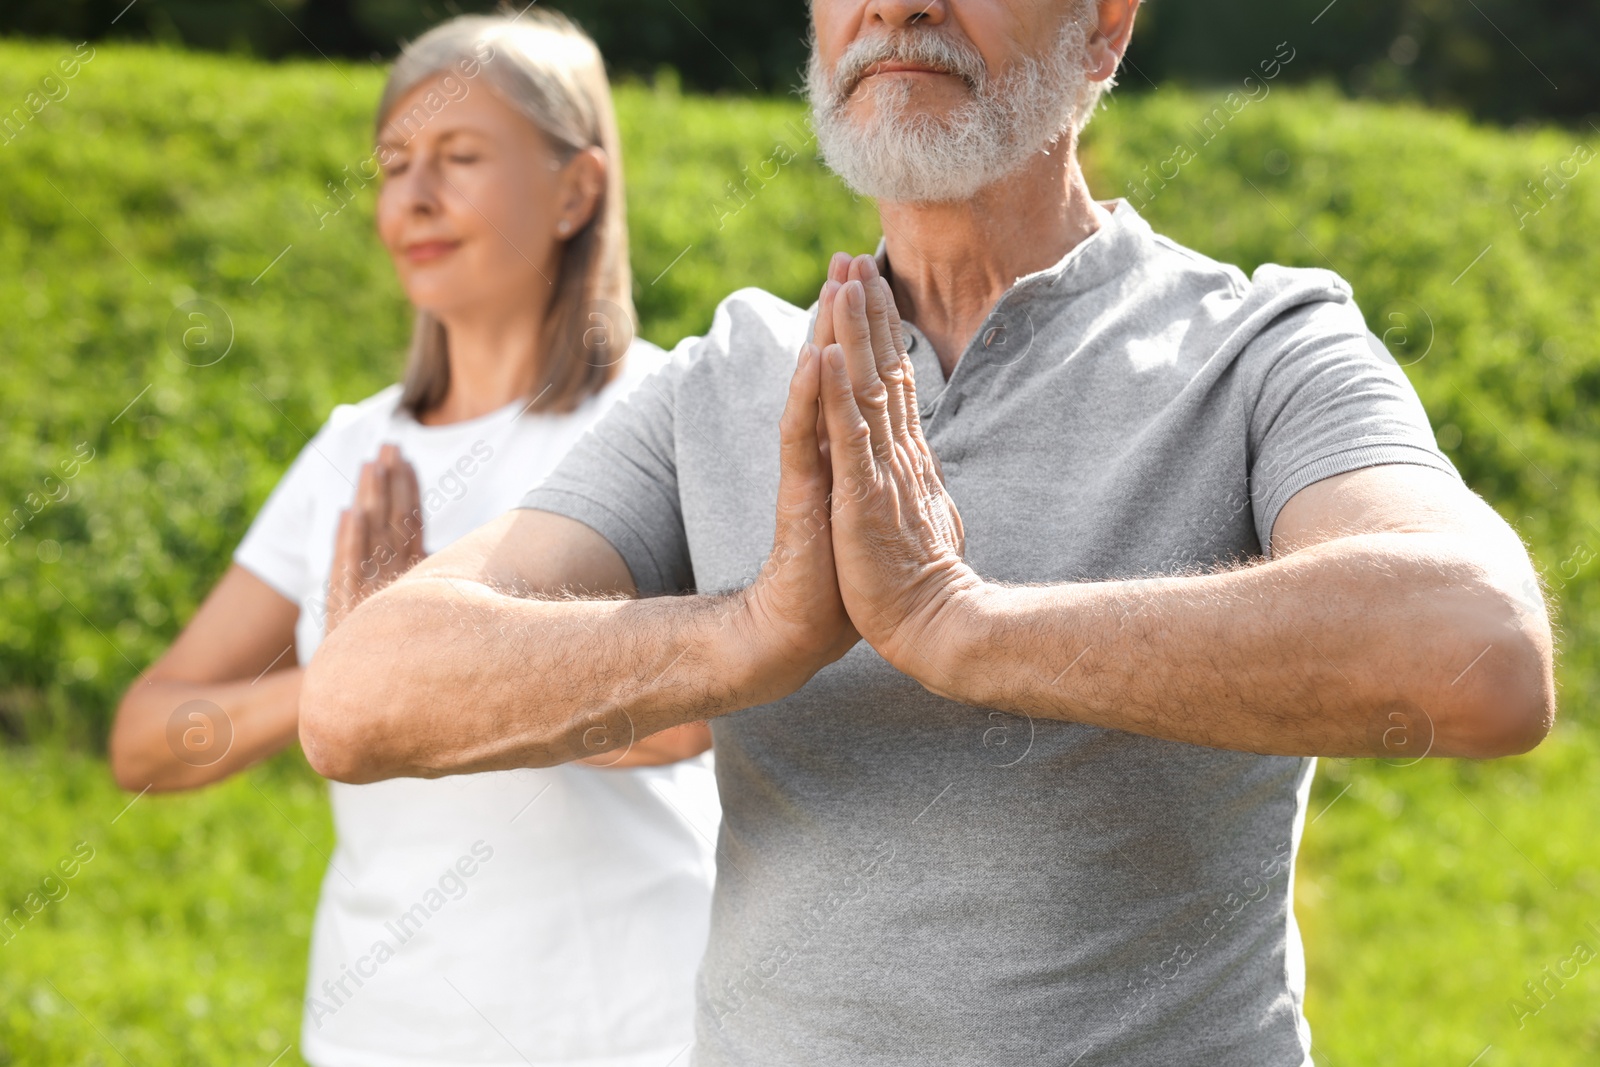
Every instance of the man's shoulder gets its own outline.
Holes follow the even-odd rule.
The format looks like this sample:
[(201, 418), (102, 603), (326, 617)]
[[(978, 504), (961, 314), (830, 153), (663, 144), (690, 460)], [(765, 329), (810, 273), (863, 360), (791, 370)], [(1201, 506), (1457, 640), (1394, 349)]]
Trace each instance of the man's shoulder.
[(1257, 266), (1248, 276), (1239, 266), (1212, 258), (1167, 236), (1147, 229), (1146, 247), (1139, 273), (1146, 282), (1164, 278), (1169, 292), (1175, 289), (1210, 313), (1206, 316), (1233, 330), (1255, 324), (1258, 329), (1287, 312), (1323, 305), (1354, 307), (1352, 288), (1337, 272), (1317, 267), (1297, 267), (1268, 262)]
[(674, 349), (671, 360), (687, 371), (718, 376), (730, 374), (738, 376), (759, 375), (787, 366), (792, 367), (800, 346), (809, 335), (814, 309), (801, 308), (776, 295), (756, 287), (747, 287), (731, 293), (718, 304), (706, 334), (683, 339)]

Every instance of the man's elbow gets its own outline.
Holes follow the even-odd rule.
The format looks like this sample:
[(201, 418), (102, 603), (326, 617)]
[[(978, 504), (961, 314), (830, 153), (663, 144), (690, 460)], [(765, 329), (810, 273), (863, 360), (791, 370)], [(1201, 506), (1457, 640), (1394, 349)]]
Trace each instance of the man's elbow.
[(1457, 690), (1450, 702), (1456, 724), (1448, 755), (1478, 759), (1490, 759), (1527, 753), (1541, 743), (1553, 728), (1556, 710), (1552, 638), (1544, 612), (1515, 611), (1478, 642), (1477, 659), (1451, 681), (1447, 690)]
[(366, 701), (352, 699), (352, 686), (340, 684), (337, 665), (314, 657), (302, 681), (299, 712), (299, 735), (302, 749), (312, 768), (320, 775), (331, 780), (355, 784), (364, 784), (389, 777), (378, 764), (378, 753), (369, 741), (373, 732), (364, 718)]

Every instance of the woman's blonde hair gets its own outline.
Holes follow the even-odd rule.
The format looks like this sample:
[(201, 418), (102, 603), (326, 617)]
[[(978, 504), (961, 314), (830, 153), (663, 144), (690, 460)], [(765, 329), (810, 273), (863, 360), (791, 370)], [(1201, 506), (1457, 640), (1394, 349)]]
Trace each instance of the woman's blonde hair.
[[(541, 8), (515, 16), (462, 16), (442, 24), (404, 47), (390, 73), (377, 110), (376, 131), (395, 123), (407, 137), (443, 104), (420, 105), (397, 119), (390, 113), (406, 94), (430, 77), (445, 75), (441, 87), (451, 100), (470, 91), (472, 82), (484, 82), (547, 137), (563, 165), (584, 148), (598, 147), (606, 157), (606, 183), (589, 221), (565, 241), (542, 332), (543, 380), (536, 384), (531, 410), (568, 411), (614, 378), (635, 332), (620, 143), (603, 60), (593, 41), (565, 16)], [(417, 418), (442, 402), (449, 384), (448, 340), (443, 324), (429, 312), (417, 310), (399, 405)]]

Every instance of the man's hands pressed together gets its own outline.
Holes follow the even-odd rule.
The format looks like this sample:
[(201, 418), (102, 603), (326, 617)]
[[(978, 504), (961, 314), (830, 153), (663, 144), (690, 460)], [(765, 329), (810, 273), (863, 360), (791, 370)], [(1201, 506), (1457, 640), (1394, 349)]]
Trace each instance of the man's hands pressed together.
[(959, 512), (944, 487), (937, 460), (922, 433), (912, 370), (890, 288), (870, 256), (851, 257), (836, 253), (820, 296), (813, 338), (801, 348), (780, 427), (781, 470), (774, 549), (764, 569), (744, 594), (747, 621), (770, 643), (775, 638), (787, 645), (804, 676), (789, 683), (795, 688), (863, 637), (892, 665), (937, 692), (945, 693), (946, 610), (961, 593), (982, 584), (963, 560), (964, 532)]
[(964, 531), (957, 507), (945, 489), (937, 460), (922, 433), (913, 374), (892, 293), (871, 256), (860, 256), (848, 263), (848, 276), (828, 306), (819, 306), (819, 321), (831, 320), (833, 340), (821, 350), (821, 400), (833, 473), (832, 536), (841, 597), (855, 627), (891, 665), (937, 691), (943, 690), (941, 663), (948, 628), (940, 626), (955, 599), (981, 582), (963, 560)]
[(841, 598), (831, 534), (830, 497), (835, 480), (820, 405), (821, 362), (818, 355), (833, 339), (832, 308), (845, 275), (847, 257), (836, 254), (819, 300), (819, 312), (812, 339), (801, 349), (780, 423), (780, 473), (773, 549), (756, 580), (741, 595), (737, 603), (744, 611), (735, 617), (753, 647), (775, 649), (778, 660), (794, 669), (777, 691), (780, 697), (804, 685), (815, 671), (839, 658), (860, 639)]

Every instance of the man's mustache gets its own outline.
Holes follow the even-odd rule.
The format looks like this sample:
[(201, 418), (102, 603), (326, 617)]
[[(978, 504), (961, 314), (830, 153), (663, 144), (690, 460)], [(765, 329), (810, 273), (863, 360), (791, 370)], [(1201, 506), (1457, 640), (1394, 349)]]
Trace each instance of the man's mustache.
[(871, 68), (879, 63), (898, 62), (914, 64), (961, 78), (970, 90), (977, 92), (986, 82), (987, 70), (982, 58), (972, 46), (946, 37), (935, 31), (923, 30), (891, 37), (873, 37), (851, 43), (836, 65), (833, 80), (835, 98), (840, 100), (852, 93)]

